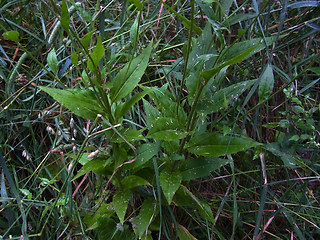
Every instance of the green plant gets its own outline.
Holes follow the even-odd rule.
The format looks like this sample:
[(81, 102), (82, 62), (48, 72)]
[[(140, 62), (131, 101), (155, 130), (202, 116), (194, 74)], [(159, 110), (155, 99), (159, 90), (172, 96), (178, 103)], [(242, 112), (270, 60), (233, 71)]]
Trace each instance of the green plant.
[[(219, 110), (212, 107), (202, 111), (198, 104), (205, 104), (210, 107), (210, 103), (224, 102), (225, 107), (233, 100), (231, 94), (241, 94), (252, 86), (254, 82), (243, 82), (220, 90), (216, 95), (214, 90), (219, 88), (217, 77), (220, 71), (251, 56), (265, 47), (262, 39), (253, 39), (226, 46), (223, 51), (219, 52), (212, 46), (214, 35), (211, 24), (207, 24), (199, 39), (192, 42), (190, 37), (187, 44), (189, 51), (184, 59), (185, 71), (181, 82), (180, 89), (184, 88), (185, 83), (188, 91), (187, 100), (183, 100), (182, 90), (176, 96), (170, 92), (165, 84), (162, 88), (141, 86), (143, 91), (135, 94), (130, 94), (138, 85), (148, 65), (153, 43), (152, 41), (142, 54), (136, 57), (132, 56), (126, 65), (112, 77), (106, 70), (112, 67), (99, 64), (104, 55), (104, 49), (100, 34), (96, 39), (96, 43), (91, 54), (87, 51), (93, 31), (74, 42), (73, 55), (74, 60), (81, 52), (88, 64), (84, 71), (88, 81), (82, 81), (83, 87), (70, 89), (40, 88), (78, 116), (98, 121), (110, 130), (105, 134), (111, 145), (112, 153), (88, 161), (79, 171), (76, 178), (92, 170), (96, 172), (103, 172), (116, 187), (113, 196), (112, 204), (114, 213), (109, 216), (117, 224), (119, 238), (127, 228), (125, 222), (129, 205), (136, 199), (143, 204), (134, 206), (133, 210), (141, 208), (134, 221), (137, 227), (133, 229), (139, 238), (150, 238), (147, 233), (150, 224), (159, 216), (162, 223), (163, 208), (168, 209), (177, 191), (190, 199), (187, 205), (192, 206), (196, 200), (200, 211), (204, 211), (204, 220), (214, 224), (213, 216), (208, 210), (208, 206), (196, 199), (195, 195), (189, 195), (182, 191), (180, 185), (196, 178), (204, 176), (226, 164), (231, 160), (217, 157), (242, 151), (260, 145), (254, 141), (233, 132), (225, 134), (213, 130), (213, 126), (206, 121), (206, 115)], [(146, 127), (138, 131), (135, 126), (125, 126), (124, 119), (127, 112), (145, 95), (149, 95), (149, 102), (145, 101), (142, 109), (146, 114)], [(64, 30), (69, 33), (71, 39), (78, 37), (69, 26), (69, 17), (66, 5), (63, 0), (60, 20)], [(55, 52), (50, 52), (47, 61), (53, 73), (57, 74), (57, 58)], [(72, 164), (73, 169), (83, 154), (84, 149), (80, 148)], [(132, 46), (137, 47), (138, 33), (132, 33)], [(143, 198), (142, 190), (152, 196)], [(141, 134), (145, 129), (149, 130), (145, 137)], [(191, 25), (189, 35), (193, 33), (193, 25)], [(175, 205), (180, 206), (179, 201), (175, 199)], [(133, 31), (138, 32), (139, 23)], [(266, 42), (267, 46), (272, 43), (271, 39)], [(156, 199), (151, 192), (157, 192)], [(152, 174), (146, 175), (146, 169)], [(113, 215), (118, 217), (119, 224)], [(78, 62), (72, 61), (77, 66)], [(103, 79), (108, 79), (104, 84)], [(179, 229), (185, 231), (185, 227)], [(155, 174), (156, 178), (151, 178)]]
[[(34, 121), (28, 111), (21, 116), (27, 129), (13, 131), (0, 138), (2, 146), (12, 145), (22, 131), (29, 141), (22, 140), (21, 155), (16, 161), (13, 152), (6, 149), (6, 156), (10, 161), (10, 171), (6, 166), (6, 162), (1, 158), (2, 168), (17, 204), (12, 201), (4, 206), (6, 219), (10, 220), (4, 235), (19, 231), (13, 215), (22, 217), (21, 232), (26, 240), (29, 235), (44, 238), (66, 236), (106, 239), (207, 239), (242, 238), (250, 233), (258, 240), (264, 232), (279, 239), (286, 238), (285, 231), (277, 227), (275, 221), (286, 220), (283, 225), (298, 236), (317, 235), (317, 212), (310, 187), (305, 183), (295, 187), (293, 174), (297, 171), (306, 176), (311, 173), (317, 175), (317, 159), (315, 155), (306, 160), (297, 155), (318, 147), (317, 121), (314, 116), (319, 110), (315, 105), (319, 99), (304, 98), (304, 103), (286, 89), (307, 71), (317, 62), (318, 53), (314, 53), (302, 63), (298, 62), (289, 70), (281, 68), (272, 57), (273, 51), (281, 55), (287, 46), (282, 43), (298, 40), (280, 29), (274, 35), (261, 27), (261, 21), (269, 21), (265, 15), (278, 5), (264, 1), (259, 7), (254, 0), (254, 12), (243, 12), (242, 6), (251, 6), (246, 0), (239, 5), (230, 1), (190, 1), (186, 5), (179, 1), (171, 5), (167, 2), (150, 3), (137, 1), (111, 2), (99, 10), (99, 1), (93, 6), (63, 1), (58, 5), (53, 0), (48, 3), (52, 14), (59, 19), (47, 41), (52, 47), (46, 54), (46, 59), (35, 56), (17, 30), (4, 32), (3, 38), (22, 49), (23, 53), (12, 71), (3, 70), (2, 75), (6, 77), (4, 108), (0, 111), (10, 119), (13, 107), (32, 100), (32, 104), (21, 107), (46, 109)], [(14, 92), (14, 76), (27, 56), (31, 57), (36, 77), (20, 91)], [(271, 125), (268, 119), (273, 99), (282, 96), (277, 103), (288, 105)], [(165, 15), (160, 27), (171, 30), (159, 36), (153, 28), (164, 8)], [(175, 17), (175, 31), (184, 31), (189, 36), (184, 39), (172, 31), (170, 19)], [(172, 57), (167, 51), (175, 51), (175, 63), (163, 65)], [(314, 80), (298, 93), (312, 88), (319, 80)], [(298, 68), (300, 72), (291, 77), (290, 70)], [(33, 231), (27, 229), (27, 222), (32, 222)], [(41, 140), (35, 134), (38, 130), (44, 136)], [(39, 121), (47, 127), (42, 129), (36, 125)], [(301, 5), (288, 5), (296, 11)], [(30, 162), (26, 167), (21, 167), (26, 159)], [(36, 223), (39, 212), (42, 224)], [(282, 190), (272, 189), (279, 183)], [(303, 231), (300, 223), (308, 223)], [(304, 14), (313, 16), (313, 9)], [(4, 189), (1, 194), (7, 198), (8, 194)], [(285, 82), (282, 86), (277, 85), (283, 78)], [(16, 175), (15, 164), (21, 171)], [(291, 112), (298, 112), (300, 117), (294, 116)], [(166, 35), (175, 35), (168, 41)], [(106, 11), (113, 4), (113, 11)], [(283, 188), (288, 181), (288, 190)], [(272, 231), (265, 230), (272, 225)], [(52, 232), (49, 226), (56, 226)], [(2, 187), (7, 185), (1, 180)]]

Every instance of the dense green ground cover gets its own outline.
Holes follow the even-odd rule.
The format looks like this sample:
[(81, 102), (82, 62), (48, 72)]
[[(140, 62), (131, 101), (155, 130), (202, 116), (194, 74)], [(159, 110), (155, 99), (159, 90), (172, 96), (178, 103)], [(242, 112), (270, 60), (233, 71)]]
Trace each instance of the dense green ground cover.
[(0, 6), (1, 29), (0, 48), (0, 145), (1, 181), (0, 236), (5, 239), (208, 239), (320, 239), (319, 172), (319, 71), (319, 1), (242, 1), (238, 0), (142, 1), (136, 0), (110, 1), (2, 0)]

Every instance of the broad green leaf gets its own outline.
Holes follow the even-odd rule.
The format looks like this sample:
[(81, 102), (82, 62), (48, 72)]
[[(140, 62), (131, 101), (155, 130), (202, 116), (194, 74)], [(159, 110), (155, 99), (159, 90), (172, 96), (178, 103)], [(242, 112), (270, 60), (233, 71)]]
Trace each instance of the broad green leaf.
[(141, 11), (143, 7), (143, 3), (141, 1), (137, 0), (128, 0), (137, 7), (137, 9)]
[[(233, 64), (238, 63), (242, 61), (247, 58), (254, 49), (258, 47), (258, 45), (254, 45), (244, 50), (243, 49), (239, 50), (241, 49), (238, 50), (238, 55), (234, 56), (232, 56), (232, 58), (225, 60), (227, 61), (220, 62), (216, 65), (219, 65), (217, 66), (212, 69), (202, 72), (201, 74), (205, 79), (207, 81), (216, 74), (223, 68), (226, 66)], [(231, 46), (230, 48), (232, 48)]]
[(129, 111), (132, 106), (140, 100), (146, 95), (150, 93), (152, 91), (149, 89), (147, 89), (143, 91), (136, 94), (128, 100), (116, 107), (115, 114), (116, 118), (118, 119), (122, 117)]
[(56, 53), (54, 49), (52, 49), (49, 53), (47, 57), (47, 62), (52, 72), (56, 75), (57, 75), (58, 71), (58, 61)]
[(231, 154), (246, 150), (256, 146), (261, 145), (261, 144), (249, 138), (245, 137), (240, 137), (226, 136), (216, 133), (204, 133), (194, 137), (188, 142), (185, 149), (191, 153), (203, 156), (215, 157), (224, 155)]
[(71, 59), (71, 63), (76, 66), (78, 65), (78, 54), (74, 51), (73, 53), (72, 51)]
[(61, 13), (61, 14), (60, 20), (62, 28), (67, 32), (69, 31), (70, 18), (67, 5), (65, 1), (66, 0), (62, 0)]
[(145, 129), (138, 130), (130, 128), (124, 128), (126, 129), (122, 129), (118, 130), (122, 137), (121, 137), (117, 134), (113, 133), (113, 135), (110, 139), (111, 142), (122, 143), (120, 142), (125, 142), (124, 139), (125, 139), (129, 142), (131, 142), (141, 140), (145, 140), (145, 138), (142, 134), (142, 133)]
[(198, 4), (202, 11), (204, 16), (205, 16), (209, 19), (214, 19), (214, 20), (218, 19), (218, 15), (221, 15), (216, 13), (218, 13), (218, 7), (219, 9), (219, 13), (220, 11), (221, 0), (216, 6), (217, 7), (212, 7), (212, 3), (217, 3), (217, 0), (196, 0), (197, 6)]
[(57, 101), (67, 108), (72, 112), (77, 115), (86, 119), (90, 119), (94, 120), (98, 114), (102, 112), (102, 110), (99, 105), (93, 92), (89, 90), (79, 89), (71, 89), (63, 90), (54, 88), (44, 87), (38, 87), (47, 93)]
[(221, 1), (221, 4), (220, 2), (223, 12), (227, 15), (229, 14), (230, 8), (232, 4), (234, 1), (232, 0), (223, 0), (225, 1)]
[(40, 176), (41, 184), (40, 182), (41, 186), (45, 186), (50, 185), (58, 181), (59, 180), (53, 179), (50, 180), (46, 178), (41, 178)]
[(128, 153), (124, 145), (117, 144), (115, 144), (113, 146), (113, 157), (115, 169), (116, 169), (116, 167), (121, 165), (123, 163), (128, 161)]
[[(151, 89), (152, 91), (149, 95), (152, 100), (156, 106), (156, 108), (160, 111), (162, 116), (178, 119), (182, 126), (185, 126), (186, 118), (187, 120), (187, 115), (184, 110), (182, 106), (185, 104), (183, 103), (178, 103), (177, 104), (176, 99), (173, 95), (168, 89), (169, 84), (164, 84), (161, 88), (155, 87), (143, 87), (143, 89)], [(153, 123), (154, 119), (149, 126)]]
[(256, 81), (257, 80), (251, 80), (238, 83), (237, 83), (222, 89), (210, 96), (206, 96), (202, 99), (199, 102), (199, 104), (197, 110), (198, 111), (202, 113), (207, 114), (217, 112), (225, 107), (226, 107), (234, 101), (242, 94), (252, 86)]
[(299, 114), (306, 114), (306, 112), (304, 108), (300, 106), (296, 105), (297, 106), (293, 106), (294, 111), (298, 113)]
[(106, 216), (101, 215), (97, 220), (97, 225), (98, 225), (95, 229), (95, 234), (96, 232), (94, 239), (97, 240), (136, 240), (135, 234), (133, 232), (129, 227), (127, 224), (123, 225), (114, 219), (107, 216)]
[(307, 69), (315, 73), (316, 74), (320, 75), (320, 67), (314, 67)]
[(212, 209), (211, 208), (206, 202), (202, 201), (201, 202), (202, 207), (199, 207), (198, 210), (202, 218), (206, 221), (208, 221), (214, 224), (215, 222), (213, 215)]
[(95, 211), (94, 215), (90, 215), (88, 214), (84, 217), (83, 221), (86, 223), (87, 229), (85, 230), (92, 230), (98, 227), (98, 219), (102, 217), (109, 217), (109, 218), (115, 213), (110, 206), (111, 206), (111, 203), (102, 203), (100, 207)]
[(146, 234), (148, 228), (152, 221), (156, 216), (157, 215), (159, 210), (158, 209), (156, 206), (156, 204), (152, 198), (149, 198), (145, 200), (142, 205), (138, 216), (137, 229), (137, 231), (140, 239), (144, 234)]
[(172, 159), (174, 158), (173, 155), (174, 154), (178, 152), (180, 146), (179, 142), (181, 141), (178, 140), (174, 140), (176, 141), (161, 141), (161, 146), (164, 150), (165, 149), (166, 154), (170, 154), (169, 159), (170, 157), (170, 161), (173, 160), (182, 160), (180, 159)]
[(30, 201), (32, 198), (32, 193), (27, 189), (20, 189), (22, 188), (18, 189), (21, 191), (24, 196), (26, 196)]
[(203, 207), (199, 199), (185, 186), (181, 184), (179, 189), (177, 190), (175, 196), (174, 194), (173, 202), (176, 206), (180, 207), (187, 206), (196, 206), (196, 208), (201, 207), (201, 208)]
[[(274, 43), (274, 41), (278, 38), (274, 37), (268, 37), (264, 40), (263, 38), (257, 38), (244, 41), (235, 44), (224, 50), (220, 53), (221, 57), (219, 57), (218, 62), (220, 64), (235, 59), (232, 61), (236, 61), (237, 59), (236, 57), (240, 54), (244, 53), (249, 49), (252, 47), (256, 47), (253, 51), (248, 54), (250, 55), (245, 56), (245, 60), (246, 59), (254, 54), (259, 52), (265, 48), (265, 47), (270, 45)], [(231, 63), (234, 64), (235, 62)]]
[(218, 55), (217, 56), (217, 51), (215, 47), (215, 39), (213, 35), (212, 28), (211, 24), (208, 23), (203, 30), (201, 35), (195, 42), (189, 55), (188, 65), (187, 69), (189, 70), (187, 71), (194, 71), (194, 67), (200, 63), (202, 61), (206, 63), (204, 67), (206, 68), (204, 69), (210, 69)]
[(81, 75), (82, 81), (86, 87), (87, 89), (89, 85), (89, 80), (90, 78), (85, 70), (83, 70)]
[(78, 162), (82, 165), (84, 165), (93, 159), (89, 158), (88, 157), (90, 153), (83, 153), (80, 158)]
[(257, 16), (256, 13), (238, 13), (232, 16), (227, 18), (224, 22), (225, 25), (227, 26), (231, 26), (240, 22), (245, 21), (249, 19), (255, 18)]
[(68, 199), (65, 195), (63, 195), (59, 197), (55, 205), (56, 206), (66, 206), (66, 205), (69, 201), (69, 197)]
[(139, 31), (138, 20), (137, 18), (136, 18), (130, 29), (130, 37), (131, 43), (133, 48), (135, 49), (136, 43), (137, 45)]
[(166, 170), (162, 170), (160, 174), (160, 185), (165, 196), (169, 204), (170, 204), (175, 193), (178, 189), (182, 180), (182, 177), (180, 172), (171, 172)]
[(229, 14), (230, 8), (233, 2), (233, 0), (223, 0), (225, 1), (221, 1), (221, 7), (223, 11), (225, 14)]
[(183, 185), (180, 185), (180, 187), (176, 193), (173, 202), (178, 206), (189, 206), (193, 208), (194, 209), (198, 209), (198, 211), (203, 219), (210, 222), (214, 224), (215, 222), (212, 211), (209, 205), (206, 203), (202, 201)]
[(126, 189), (131, 189), (140, 186), (146, 185), (150, 185), (150, 183), (148, 181), (141, 177), (134, 175), (128, 175), (130, 176), (126, 176), (121, 182), (121, 183), (125, 190)]
[(123, 191), (117, 190), (114, 195), (113, 197), (113, 201), (112, 203), (121, 224), (122, 223), (123, 225), (124, 221), (125, 213), (126, 213), (128, 205), (130, 199), (131, 193), (130, 191)]
[(192, 159), (188, 159), (185, 164), (183, 171), (181, 172), (182, 178), (185, 181), (193, 180), (194, 179), (207, 176), (210, 172), (215, 171), (219, 169), (228, 163), (228, 159), (216, 158), (194, 158)]
[(301, 140), (311, 140), (312, 138), (312, 136), (308, 134), (302, 134), (300, 137)]
[(177, 233), (179, 240), (197, 240), (197, 238), (196, 238), (183, 226), (179, 224), (178, 223), (177, 229)]
[(148, 64), (152, 49), (153, 42), (152, 40), (146, 49), (145, 49), (144, 53), (135, 58), (130, 62), (126, 64), (124, 68), (120, 70), (120, 71), (112, 80), (113, 86), (110, 91), (110, 98), (112, 103), (119, 101), (126, 96), (136, 87), (144, 73), (148, 65)]
[(89, 32), (82, 37), (80, 41), (83, 47), (83, 48), (88, 49), (90, 45), (92, 36), (94, 32), (95, 31), (90, 31), (92, 32)]
[(269, 63), (266, 68), (260, 77), (259, 90), (258, 92), (259, 96), (259, 101), (261, 102), (268, 99), (268, 98), (271, 94), (273, 90), (274, 84), (274, 77), (272, 67)]
[(295, 157), (290, 153), (284, 149), (282, 149), (280, 145), (277, 143), (269, 143), (264, 146), (265, 149), (281, 159), (286, 167), (290, 168), (294, 168), (297, 166), (297, 162)]
[(145, 114), (145, 118), (147, 125), (148, 126), (150, 127), (153, 122), (158, 118), (161, 117), (161, 112), (156, 108), (151, 105), (150, 102), (144, 99), (143, 98), (143, 103)]
[(88, 68), (93, 72), (95, 72), (97, 69), (99, 62), (102, 58), (103, 57), (105, 52), (104, 47), (101, 40), (101, 35), (99, 35), (97, 39), (97, 43), (91, 55), (90, 54), (91, 58), (88, 59)]
[(155, 142), (153, 143), (146, 143), (139, 146), (137, 150), (138, 150), (138, 155), (136, 160), (132, 163), (124, 166), (123, 169), (133, 169), (137, 170), (142, 166), (148, 162), (151, 158), (157, 154), (160, 149), (160, 144), (159, 142)]
[[(188, 97), (189, 99), (193, 99), (195, 98), (198, 91), (202, 86), (202, 79), (203, 78), (199, 77), (201, 73), (203, 70), (204, 62), (199, 60), (200, 61), (197, 65), (193, 66), (191, 71), (189, 75), (186, 79), (186, 86), (188, 90)], [(203, 93), (202, 95), (207, 91), (203, 90), (202, 93)], [(191, 102), (193, 101), (191, 100), (190, 100)]]
[(98, 159), (94, 159), (90, 161), (89, 161), (83, 165), (83, 167), (78, 171), (76, 175), (72, 180), (73, 181), (83, 175), (87, 173), (88, 172), (92, 171), (98, 174), (100, 174), (104, 175), (112, 171), (108, 171), (105, 166), (106, 164), (106, 160), (101, 159), (97, 158)]
[(166, 118), (162, 117), (155, 120), (153, 124), (151, 124), (150, 129), (146, 137), (148, 138), (152, 138), (162, 140), (171, 141), (181, 139), (187, 136), (187, 132), (182, 131), (184, 130), (179, 130), (182, 126), (178, 119), (174, 118)]
[(141, 239), (142, 240), (153, 240), (153, 238), (151, 234), (151, 232), (148, 232), (148, 231), (144, 233), (139, 240)]
[(2, 35), (6, 41), (7, 40), (13, 41), (17, 43), (19, 40), (19, 32), (15, 31), (7, 31), (2, 34)]
[(230, 65), (238, 63), (250, 57), (254, 54), (264, 49), (266, 45), (270, 45), (277, 39), (274, 37), (268, 37), (267, 39), (266, 37), (266, 42), (261, 38), (257, 38), (244, 41), (235, 44), (223, 50), (222, 51), (219, 55), (220, 55), (215, 65), (212, 69), (202, 72), (201, 74), (205, 79), (207, 81), (217, 73), (224, 67)]

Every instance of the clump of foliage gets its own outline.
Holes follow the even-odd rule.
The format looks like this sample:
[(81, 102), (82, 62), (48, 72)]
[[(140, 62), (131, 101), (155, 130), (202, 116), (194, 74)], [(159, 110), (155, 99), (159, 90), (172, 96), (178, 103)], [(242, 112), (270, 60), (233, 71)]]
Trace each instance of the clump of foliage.
[(33, 237), (76, 239), (261, 239), (265, 237), (279, 239), (318, 239), (320, 230), (318, 197), (319, 183), (319, 104), (318, 87), (319, 75), (318, 2), (230, 1), (108, 1), (20, 1), (1, 2), (2, 29), (0, 66), (1, 86), (0, 134), (1, 196), (0, 228), (2, 238), (29, 239)]

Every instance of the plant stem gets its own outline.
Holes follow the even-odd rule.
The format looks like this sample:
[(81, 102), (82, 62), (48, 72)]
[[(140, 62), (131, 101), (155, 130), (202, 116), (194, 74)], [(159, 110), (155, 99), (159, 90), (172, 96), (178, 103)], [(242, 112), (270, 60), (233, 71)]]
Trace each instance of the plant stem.
[[(187, 75), (187, 70), (189, 58), (189, 54), (191, 50), (192, 39), (192, 35), (194, 22), (194, 0), (191, 0), (191, 24), (189, 32), (188, 40), (187, 51), (186, 53), (184, 66), (183, 75), (181, 82), (181, 84), (178, 97), (179, 98), (178, 103), (181, 101), (182, 95), (182, 90), (185, 84)], [(179, 106), (178, 104), (177, 106)], [(178, 113), (178, 110), (177, 111)]]
[(203, 81), (192, 104), (189, 116), (188, 117), (186, 129), (188, 133), (188, 135), (184, 138), (183, 138), (179, 148), (178, 152), (181, 153), (186, 142), (187, 141), (190, 139), (190, 134), (193, 124), (195, 116), (195, 112), (197, 105), (198, 102), (203, 89), (207, 82)]

